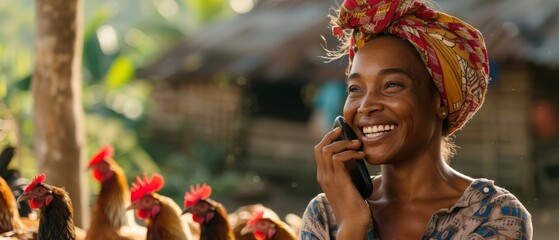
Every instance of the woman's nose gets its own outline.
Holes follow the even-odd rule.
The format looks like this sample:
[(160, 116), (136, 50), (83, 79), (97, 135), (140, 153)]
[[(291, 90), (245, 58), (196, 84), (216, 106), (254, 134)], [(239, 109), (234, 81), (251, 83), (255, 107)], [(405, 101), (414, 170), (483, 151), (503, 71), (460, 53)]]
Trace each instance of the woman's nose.
[(363, 98), (360, 105), (358, 109), (357, 108), (358, 113), (365, 115), (368, 115), (377, 111), (379, 111), (383, 109), (383, 105), (381, 103), (378, 98), (374, 97), (369, 94), (364, 98)]

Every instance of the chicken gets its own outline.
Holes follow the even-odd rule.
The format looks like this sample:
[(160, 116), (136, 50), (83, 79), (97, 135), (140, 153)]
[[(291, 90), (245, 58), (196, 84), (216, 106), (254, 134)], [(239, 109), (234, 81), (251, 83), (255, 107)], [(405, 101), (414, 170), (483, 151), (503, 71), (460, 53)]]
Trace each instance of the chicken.
[(241, 230), (241, 234), (246, 235), (244, 234), (252, 233), (257, 240), (293, 240), (298, 239), (294, 231), (287, 224), (276, 217), (268, 214), (264, 211), (257, 211), (253, 216), (248, 222), (246, 226)]
[(261, 204), (252, 204), (246, 205), (240, 207), (236, 210), (230, 214), (228, 214), (229, 222), (233, 229), (233, 232), (236, 240), (254, 240), (256, 239), (253, 234), (244, 234), (246, 235), (241, 234), (242, 229), (246, 226), (247, 222), (251, 219), (254, 213), (258, 211), (267, 211), (271, 215), (276, 216), (274, 217), (279, 218), (273, 210), (268, 208)]
[(135, 183), (132, 183), (131, 194), (131, 205), (126, 209), (134, 209), (138, 217), (145, 220), (147, 231), (147, 240), (162, 240), (166, 239), (181, 240), (191, 239), (192, 238), (188, 229), (184, 227), (180, 217), (180, 208), (172, 199), (155, 193), (164, 186), (164, 180), (162, 176), (158, 174), (153, 174), (150, 180), (145, 173), (143, 178), (137, 177)]
[(73, 209), (70, 197), (66, 191), (62, 188), (49, 185), (44, 182), (46, 178), (44, 174), (38, 174), (31, 182), (17, 200), (19, 202), (27, 200), (32, 209), (41, 209), (40, 217), (40, 221), (38, 229), (38, 240), (65, 240), (84, 239), (86, 235), (84, 231), (75, 227), (73, 221)]
[[(252, 240), (256, 239), (253, 234), (248, 234), (242, 235), (241, 233), (242, 229), (246, 226), (248, 221), (252, 218), (255, 213), (260, 211), (264, 211), (266, 216), (276, 219), (280, 219), (277, 213), (271, 209), (261, 204), (251, 204), (249, 205), (245, 205), (240, 207), (229, 215), (229, 221), (233, 229), (234, 234), (236, 240)], [(302, 222), (301, 217), (293, 213), (288, 213), (285, 217), (285, 221), (297, 236), (300, 231), (300, 229)]]
[[(0, 175), (7, 183), (13, 194), (16, 198), (23, 193), (23, 191), (29, 183), (28, 179), (22, 177), (18, 169), (7, 169), (17, 151), (14, 147), (10, 146), (6, 146), (0, 154)], [(19, 216), (23, 217), (27, 217), (36, 218), (37, 212), (31, 209), (29, 205), (25, 202), (23, 202), (18, 204)]]
[(209, 198), (212, 192), (211, 187), (206, 184), (201, 185), (197, 184), (196, 187), (192, 186), (190, 188), (190, 192), (185, 192), (184, 203), (184, 209), (183, 213), (191, 213), (194, 221), (200, 224), (200, 240), (225, 240), (234, 239), (234, 235), (229, 224), (226, 210), (221, 204)]
[(302, 224), (302, 219), (299, 215), (292, 213), (288, 213), (285, 217), (285, 221), (291, 228), (295, 233), (298, 236), (300, 232)]
[(37, 238), (37, 226), (33, 227), (29, 227), (24, 224), (21, 219), (19, 214), (16, 200), (11, 190), (6, 181), (2, 178), (0, 178), (0, 239), (11, 239), (28, 240)]
[(101, 190), (93, 206), (90, 226), (87, 232), (86, 240), (96, 240), (101, 239), (110, 240), (133, 239), (144, 239), (146, 234), (146, 229), (135, 223), (134, 213), (126, 211), (126, 207), (130, 204), (130, 194), (126, 177), (123, 170), (113, 159), (114, 149), (110, 146), (105, 146), (93, 156), (88, 164), (88, 168), (92, 170), (92, 174), (95, 180), (101, 182)]

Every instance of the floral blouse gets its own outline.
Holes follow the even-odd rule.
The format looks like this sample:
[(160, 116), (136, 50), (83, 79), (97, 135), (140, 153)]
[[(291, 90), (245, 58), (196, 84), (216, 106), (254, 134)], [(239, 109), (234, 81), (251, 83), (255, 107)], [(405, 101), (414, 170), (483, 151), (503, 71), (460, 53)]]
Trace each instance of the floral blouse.
[[(494, 185), (493, 181), (485, 179), (477, 179), (468, 187), (456, 204), (449, 209), (440, 209), (433, 214), (421, 239), (465, 239), (469, 240), (486, 239), (517, 239), (528, 240), (532, 239), (532, 228), (531, 215), (516, 197), (506, 190)], [(301, 240), (335, 240), (337, 229), (336, 223), (332, 209), (325, 195), (321, 193), (310, 201), (304, 213), (300, 236)], [(373, 240), (378, 239), (371, 224), (368, 234), (368, 239)]]

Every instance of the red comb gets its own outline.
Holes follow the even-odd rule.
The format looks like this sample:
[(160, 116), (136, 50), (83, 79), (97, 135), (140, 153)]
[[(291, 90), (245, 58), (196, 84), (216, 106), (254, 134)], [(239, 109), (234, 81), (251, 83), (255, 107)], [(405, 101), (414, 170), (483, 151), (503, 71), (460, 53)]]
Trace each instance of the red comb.
[(45, 174), (41, 173), (35, 177), (34, 178), (30, 184), (25, 188), (24, 192), (28, 192), (32, 190), (35, 186), (41, 183), (43, 183), (46, 177)]
[(256, 224), (261, 220), (263, 219), (264, 211), (256, 211), (253, 215), (251, 219), (247, 222), (247, 226), (252, 226)]
[(151, 179), (148, 179), (147, 173), (146, 175), (145, 173), (143, 179), (138, 176), (136, 178), (136, 182), (132, 183), (131, 192), (131, 202), (135, 202), (136, 200), (140, 199), (145, 195), (149, 193), (153, 193), (161, 189), (164, 185), (164, 180), (162, 176), (156, 173), (152, 175)]
[(206, 184), (205, 183), (201, 186), (197, 183), (195, 188), (192, 184), (190, 187), (190, 192), (186, 192), (185, 194), (184, 201), (184, 208), (188, 208), (192, 206), (198, 202), (198, 201), (207, 199), (211, 194), (212, 192), (212, 188)]
[(106, 145), (98, 152), (93, 156), (88, 164), (88, 167), (90, 167), (104, 160), (104, 159), (112, 157), (114, 154), (114, 150), (112, 146), (108, 145)]

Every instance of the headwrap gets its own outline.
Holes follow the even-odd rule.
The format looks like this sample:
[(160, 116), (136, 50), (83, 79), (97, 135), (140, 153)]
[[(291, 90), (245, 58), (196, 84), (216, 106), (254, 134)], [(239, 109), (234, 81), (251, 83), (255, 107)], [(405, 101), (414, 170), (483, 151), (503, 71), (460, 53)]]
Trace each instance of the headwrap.
[(342, 37), (344, 29), (353, 30), (350, 40), (350, 47), (348, 51), (350, 58), (350, 64), (356, 51), (368, 41), (376, 36), (384, 34), (396, 35), (409, 41), (419, 53), (439, 92), (448, 111), (448, 131), (444, 134), (449, 135), (460, 129), (475, 113), (482, 105), (487, 88), (489, 68), (487, 53), (483, 37), (478, 30), (458, 18), (430, 9), (422, 2), (418, 0), (345, 0), (339, 11), (338, 16), (332, 30), (335, 36)]

